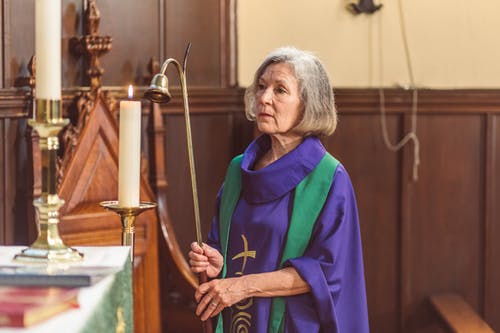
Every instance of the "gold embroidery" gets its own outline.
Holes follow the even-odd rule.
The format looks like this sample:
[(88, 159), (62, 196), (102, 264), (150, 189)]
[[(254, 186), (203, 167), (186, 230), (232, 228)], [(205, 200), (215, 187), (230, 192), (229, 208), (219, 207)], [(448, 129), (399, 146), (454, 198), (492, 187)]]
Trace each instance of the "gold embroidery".
[(249, 313), (245, 312), (238, 312), (232, 319), (230, 332), (233, 333), (244, 333), (248, 332), (250, 327), (251, 327), (251, 316)]
[(245, 310), (252, 306), (253, 304), (253, 298), (248, 298), (236, 304), (235, 303), (235, 307), (239, 310)]
[[(231, 309), (231, 324), (230, 333), (247, 333), (251, 326), (251, 321), (252, 317), (251, 314), (245, 311), (253, 305), (253, 298), (248, 298), (234, 305)], [(246, 265), (248, 256), (249, 257), (256, 259), (256, 250), (248, 250), (248, 242), (245, 236), (241, 235), (243, 242), (243, 251), (235, 255), (232, 259), (233, 261), (240, 258), (243, 258), (243, 261), (241, 271), (234, 273), (237, 275), (243, 276)], [(235, 311), (236, 313), (232, 312)]]
[(233, 257), (232, 260), (234, 260), (243, 257), (243, 262), (241, 271), (234, 274), (238, 275), (243, 275), (247, 260), (248, 257), (255, 258), (256, 256), (256, 251), (254, 250), (249, 251), (248, 248), (248, 242), (245, 236), (241, 235), (242, 241), (243, 239), (244, 250)]
[(126, 326), (123, 314), (123, 310), (121, 306), (120, 305), (117, 309), (117, 318), (116, 333), (124, 333), (125, 331)]
[(240, 310), (245, 310), (249, 308), (253, 305), (253, 298), (249, 298), (242, 301), (234, 305), (235, 308), (240, 311), (232, 315), (231, 326), (230, 333), (243, 333), (248, 332), (251, 325), (251, 317), (250, 313)]

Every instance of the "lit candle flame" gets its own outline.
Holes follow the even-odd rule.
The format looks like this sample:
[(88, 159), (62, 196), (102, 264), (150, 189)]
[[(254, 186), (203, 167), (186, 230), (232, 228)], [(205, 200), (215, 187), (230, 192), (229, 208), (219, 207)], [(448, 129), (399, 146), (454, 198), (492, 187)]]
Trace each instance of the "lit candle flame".
[(128, 87), (128, 98), (131, 99), (133, 98), (133, 87), (134, 86), (130, 85)]

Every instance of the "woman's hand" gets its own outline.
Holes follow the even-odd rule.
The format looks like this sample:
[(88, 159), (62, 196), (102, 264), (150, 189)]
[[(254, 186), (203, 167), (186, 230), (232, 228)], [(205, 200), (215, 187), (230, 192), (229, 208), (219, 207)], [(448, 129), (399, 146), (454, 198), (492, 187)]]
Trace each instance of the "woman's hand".
[(200, 285), (196, 291), (195, 298), (198, 303), (196, 314), (204, 321), (219, 314), (225, 307), (229, 307), (248, 297), (247, 290), (244, 277), (239, 277), (235, 278), (217, 279)]
[(204, 243), (202, 248), (194, 241), (191, 245), (191, 250), (188, 255), (189, 257), (189, 262), (191, 270), (196, 273), (206, 272), (208, 277), (211, 278), (217, 277), (222, 269), (223, 263), (223, 258), (219, 251), (211, 247)]
[(310, 291), (310, 286), (300, 276), (294, 267), (287, 267), (276, 271), (254, 274), (250, 274), (237, 277), (213, 280), (202, 284), (196, 289), (195, 298), (198, 303), (196, 313), (203, 321), (220, 313), (225, 307), (229, 307), (249, 297), (266, 297), (289, 296), (306, 293)]

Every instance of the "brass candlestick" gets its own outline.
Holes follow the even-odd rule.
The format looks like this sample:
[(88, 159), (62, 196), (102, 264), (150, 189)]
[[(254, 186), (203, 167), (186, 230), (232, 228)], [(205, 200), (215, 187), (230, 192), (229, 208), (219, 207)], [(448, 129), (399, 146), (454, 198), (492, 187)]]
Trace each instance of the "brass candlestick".
[(62, 118), (61, 104), (61, 100), (56, 100), (36, 99), (36, 109), (32, 118), (28, 122), (39, 135), (42, 161), (42, 196), (32, 201), (38, 212), (39, 233), (36, 240), (30, 247), (25, 249), (20, 253), (15, 255), (14, 260), (22, 262), (48, 263), (63, 262), (76, 262), (83, 260), (83, 255), (74, 249), (67, 247), (60, 237), (58, 228), (59, 218), (59, 208), (64, 204), (64, 200), (60, 199), (57, 193), (56, 174), (57, 151), (59, 147), (58, 133), (69, 121)]
[(131, 250), (131, 262), (134, 258), (135, 234), (135, 220), (138, 215), (145, 211), (156, 207), (158, 205), (156, 203), (148, 202), (140, 202), (139, 207), (125, 207), (119, 206), (118, 201), (104, 201), (99, 204), (106, 209), (110, 210), (116, 213), (120, 216), (122, 227), (122, 245), (126, 246), (130, 246)]

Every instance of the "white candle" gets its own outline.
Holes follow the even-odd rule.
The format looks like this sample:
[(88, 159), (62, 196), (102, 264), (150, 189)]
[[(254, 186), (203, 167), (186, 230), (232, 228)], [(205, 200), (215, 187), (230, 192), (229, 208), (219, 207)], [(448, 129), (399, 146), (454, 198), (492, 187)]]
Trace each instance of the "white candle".
[[(135, 101), (129, 100), (120, 102), (119, 123), (119, 173), (118, 196), (119, 206), (126, 207), (139, 207), (140, 178), (140, 152), (141, 130), (141, 105), (140, 101)], [(131, 84), (129, 87), (129, 98), (133, 98), (133, 92)]]
[(61, 100), (61, 19), (61, 0), (35, 0), (35, 44), (36, 66), (36, 99)]

